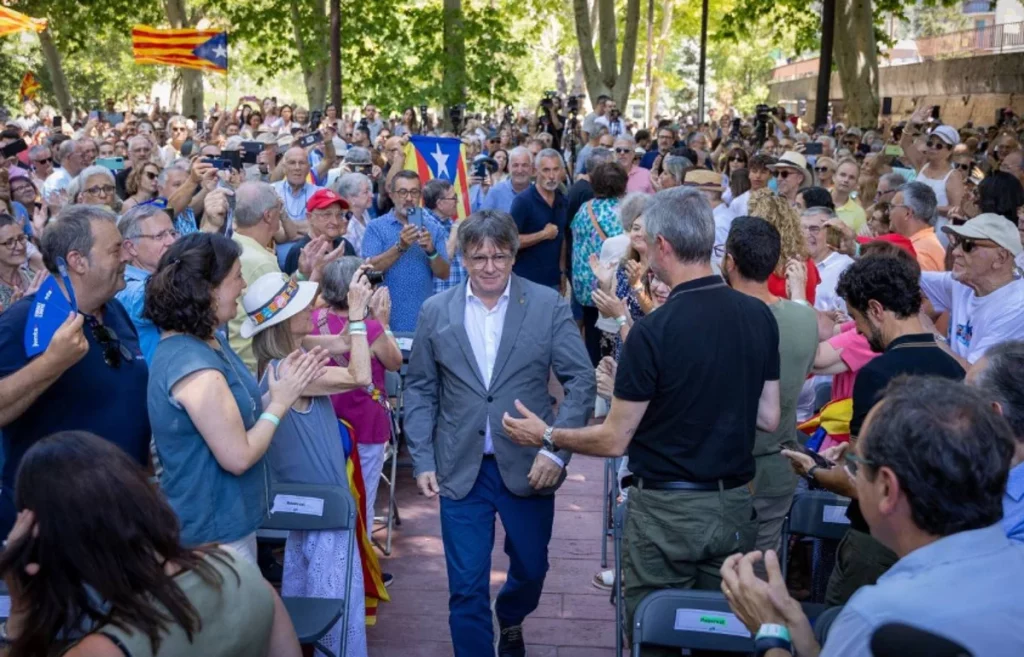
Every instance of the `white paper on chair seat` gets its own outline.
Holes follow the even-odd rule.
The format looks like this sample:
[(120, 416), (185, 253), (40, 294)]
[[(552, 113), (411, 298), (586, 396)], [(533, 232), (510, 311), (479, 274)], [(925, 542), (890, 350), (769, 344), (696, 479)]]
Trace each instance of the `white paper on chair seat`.
[(843, 524), (850, 525), (850, 520), (846, 517), (847, 507), (836, 505), (825, 505), (823, 509), (823, 516), (822, 520), (824, 523)]
[(413, 343), (413, 338), (400, 337), (402, 338), (396, 338), (396, 342), (400, 349), (401, 350), (408, 351), (412, 349)]
[(324, 500), (320, 498), (278, 494), (274, 496), (274, 501), (271, 514), (281, 512), (323, 517)]
[(676, 610), (674, 625), (675, 631), (688, 631), (730, 635), (742, 637), (751, 637), (750, 633), (734, 614), (727, 612), (714, 611), (686, 608), (681, 608)]

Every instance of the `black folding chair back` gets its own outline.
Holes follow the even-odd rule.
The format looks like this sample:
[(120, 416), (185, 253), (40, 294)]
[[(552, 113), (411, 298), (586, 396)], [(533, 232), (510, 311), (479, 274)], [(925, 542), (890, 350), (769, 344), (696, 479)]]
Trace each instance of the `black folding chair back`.
[(784, 578), (788, 572), (789, 538), (794, 534), (808, 537), (838, 541), (846, 534), (850, 524), (846, 516), (846, 512), (851, 500), (831, 492), (818, 490), (798, 491), (793, 500), (790, 511), (783, 523), (780, 560)]
[(638, 606), (634, 615), (632, 630), (632, 656), (640, 657), (642, 645), (654, 645), (673, 648), (697, 650), (713, 650), (725, 653), (745, 654), (754, 652), (754, 641), (748, 630), (732, 611), (721, 592), (693, 590), (667, 589), (653, 592), (645, 597)]
[(301, 644), (314, 644), (315, 649), (328, 657), (337, 657), (318, 641), (340, 620), (342, 629), (338, 657), (345, 655), (349, 610), (348, 592), (351, 587), (356, 558), (356, 505), (348, 487), (331, 485), (275, 483), (272, 491), (270, 512), (263, 525), (265, 530), (306, 531), (329, 531), (348, 530), (346, 569), (344, 583), (344, 597), (337, 599), (303, 598), (283, 598)]

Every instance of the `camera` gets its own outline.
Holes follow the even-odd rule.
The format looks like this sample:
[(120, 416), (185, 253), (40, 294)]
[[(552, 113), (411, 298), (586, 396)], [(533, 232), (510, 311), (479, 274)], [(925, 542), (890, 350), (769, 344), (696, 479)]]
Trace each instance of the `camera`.
[(465, 109), (463, 105), (456, 105), (449, 108), (448, 111), (449, 118), (453, 126), (454, 132), (458, 133), (459, 126), (461, 125), (464, 115)]
[(758, 104), (755, 110), (755, 138), (758, 145), (763, 144), (767, 139), (769, 135), (769, 126), (773, 112), (773, 108), (766, 104)]
[(374, 270), (366, 270), (365, 275), (370, 285), (375, 286), (382, 284), (384, 281), (384, 274), (382, 271)]
[(570, 95), (567, 99), (567, 111), (571, 114), (577, 114), (579, 111), (579, 107), (580, 101), (579, 97), (574, 95)]

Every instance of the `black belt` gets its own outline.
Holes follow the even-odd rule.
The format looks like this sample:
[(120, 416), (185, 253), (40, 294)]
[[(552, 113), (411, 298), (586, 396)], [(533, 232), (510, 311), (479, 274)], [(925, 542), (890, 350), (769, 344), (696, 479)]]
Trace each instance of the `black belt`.
[(635, 486), (640, 489), (659, 490), (696, 491), (716, 491), (720, 489), (728, 490), (746, 486), (749, 482), (739, 479), (723, 479), (710, 482), (670, 481), (659, 481), (636, 477)]

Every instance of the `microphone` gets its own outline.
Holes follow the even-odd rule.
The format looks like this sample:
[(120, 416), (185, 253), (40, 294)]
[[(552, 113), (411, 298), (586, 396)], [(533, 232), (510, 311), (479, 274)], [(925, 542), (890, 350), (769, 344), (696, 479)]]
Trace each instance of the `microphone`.
[(874, 657), (973, 657), (972, 653), (958, 643), (924, 630), (901, 623), (888, 623), (875, 630), (870, 641), (870, 648)]

